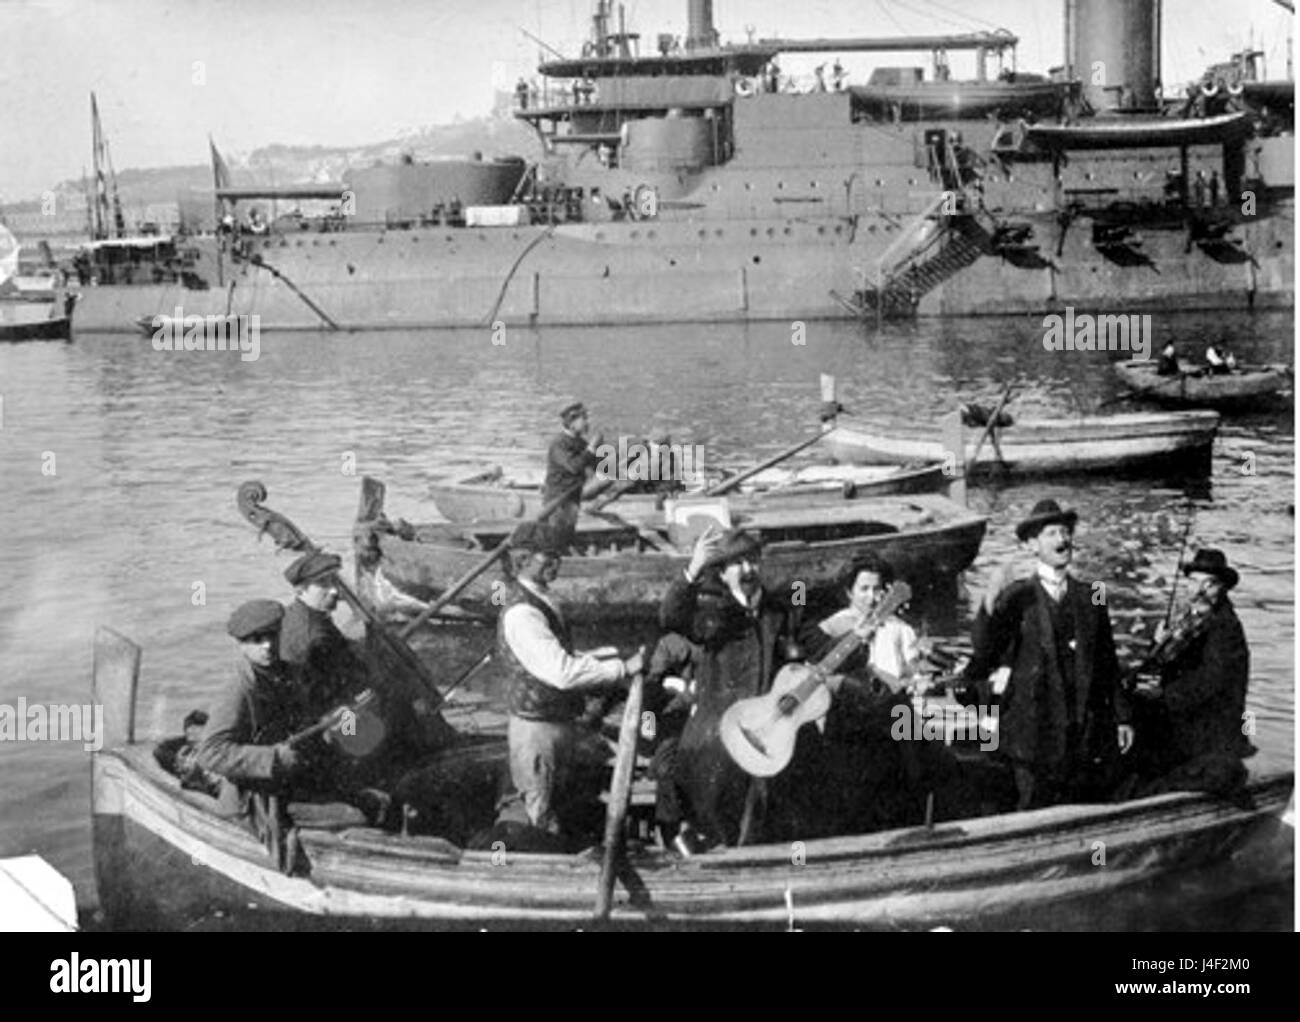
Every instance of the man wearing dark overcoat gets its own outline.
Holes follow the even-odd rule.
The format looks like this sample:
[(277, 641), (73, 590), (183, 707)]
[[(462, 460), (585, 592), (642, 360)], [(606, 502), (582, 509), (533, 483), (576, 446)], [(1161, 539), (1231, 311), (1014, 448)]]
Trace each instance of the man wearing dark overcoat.
[[(760, 829), (755, 802), (769, 799), (765, 835), (796, 826), (797, 800), (784, 799), (784, 791), (799, 787), (801, 755), (763, 791), (762, 784), (750, 791), (751, 778), (733, 762), (720, 741), (719, 723), (724, 712), (736, 701), (766, 693), (778, 669), (798, 656), (796, 620), (791, 603), (764, 589), (759, 572), (761, 546), (755, 537), (738, 529), (721, 532), (711, 527), (698, 537), (687, 569), (671, 585), (660, 605), (660, 626), (682, 636), (700, 647), (695, 676), (695, 707), (681, 734), (673, 766), (674, 780), (688, 816), (705, 841), (736, 845)], [(754, 820), (750, 828), (741, 828), (747, 815)]]
[(993, 599), (991, 613), (981, 605), (973, 629), (974, 653), (964, 673), (982, 704), (999, 695), (999, 754), (1009, 762), (1015, 782), (1019, 811), (1071, 800), (1103, 798), (1114, 782), (1120, 755), (1133, 743), (1127, 704), (1119, 688), (1120, 673), (1103, 589), (1069, 576), (1077, 513), (1062, 509), (1054, 500), (1042, 500), (1016, 529), (1017, 538), (1032, 549), (1037, 561), (1034, 577), (1013, 581)]
[(1238, 794), (1248, 774), (1242, 760), (1256, 751), (1245, 736), (1245, 706), (1250, 664), (1249, 650), (1244, 630), (1227, 593), (1239, 583), (1239, 575), (1219, 549), (1203, 549), (1182, 569), (1198, 583), (1192, 598), (1200, 617), (1189, 641), (1161, 668), (1161, 684), (1153, 689), (1137, 688), (1136, 694), (1144, 697), (1140, 705), (1142, 726), (1137, 738), (1145, 784), (1138, 793), (1144, 795), (1176, 790), (1202, 790), (1224, 795)]

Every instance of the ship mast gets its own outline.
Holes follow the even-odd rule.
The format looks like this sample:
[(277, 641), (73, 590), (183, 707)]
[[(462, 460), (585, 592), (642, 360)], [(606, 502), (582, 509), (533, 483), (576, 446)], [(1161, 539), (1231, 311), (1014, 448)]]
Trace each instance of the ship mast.
[(112, 222), (116, 237), (125, 236), (125, 223), (114, 170), (107, 142), (102, 130), (96, 95), (92, 91), (91, 96), (92, 128), (92, 153), (95, 184), (95, 195), (92, 240), (103, 240), (109, 236), (110, 207), (109, 190), (109, 180), (112, 188)]

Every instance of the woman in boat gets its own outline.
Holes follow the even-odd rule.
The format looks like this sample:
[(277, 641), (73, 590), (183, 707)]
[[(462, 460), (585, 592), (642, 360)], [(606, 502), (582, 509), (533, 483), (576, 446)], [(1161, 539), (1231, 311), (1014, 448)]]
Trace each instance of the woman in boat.
[[(821, 835), (865, 833), (923, 822), (927, 791), (955, 792), (955, 764), (941, 742), (895, 741), (891, 733), (899, 713), (913, 713), (909, 685), (923, 656), (916, 631), (896, 614), (889, 614), (828, 683), (834, 698), (824, 723), (823, 779), (808, 796), (817, 800)], [(894, 571), (886, 561), (869, 552), (851, 561), (840, 577), (836, 593), (847, 605), (801, 631), (801, 641), (813, 662), (824, 656), (836, 643), (855, 630), (885, 598), (894, 581)]]

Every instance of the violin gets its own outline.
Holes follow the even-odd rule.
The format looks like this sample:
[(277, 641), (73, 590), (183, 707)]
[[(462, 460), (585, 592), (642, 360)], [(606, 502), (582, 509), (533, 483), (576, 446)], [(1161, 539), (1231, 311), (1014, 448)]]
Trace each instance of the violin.
[(1203, 595), (1198, 594), (1193, 599), (1185, 612), (1137, 665), (1130, 669), (1125, 676), (1125, 688), (1132, 688), (1138, 674), (1157, 671), (1175, 662), (1208, 628), (1215, 603)]

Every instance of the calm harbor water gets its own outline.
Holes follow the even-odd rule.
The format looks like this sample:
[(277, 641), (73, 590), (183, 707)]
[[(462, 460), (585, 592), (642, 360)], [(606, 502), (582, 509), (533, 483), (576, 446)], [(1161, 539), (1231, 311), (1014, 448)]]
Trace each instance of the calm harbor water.
[[(487, 332), (265, 335), (255, 363), (229, 353), (156, 353), (144, 337), (79, 336), (75, 343), (0, 347), (0, 665), (0, 702), (80, 703), (88, 700), (93, 632), (106, 623), (145, 647), (139, 718), (146, 735), (173, 734), (187, 710), (208, 704), (224, 682), (233, 650), (223, 626), (231, 607), (250, 597), (290, 595), (280, 574), (286, 563), (237, 516), (234, 491), (243, 480), (260, 478), (270, 491), (268, 505), (287, 514), (317, 542), (348, 555), (361, 475), (377, 475), (389, 484), (388, 513), (415, 521), (436, 516), (424, 493), (430, 479), (494, 463), (526, 464), (556, 428), (555, 411), (574, 398), (585, 399), (606, 438), (669, 431), (675, 441), (702, 444), (709, 465), (743, 465), (788, 446), (815, 427), (819, 372), (835, 373), (844, 405), (876, 423), (929, 430), (959, 400), (995, 401), (1006, 381), (1019, 381), (1012, 413), (1071, 416), (1119, 393), (1106, 352), (1045, 352), (1040, 318), (887, 324), (881, 333), (851, 324), (808, 324), (805, 345), (792, 344), (789, 324), (510, 331), (498, 346)], [(1012, 527), (1044, 496), (1080, 510), (1078, 565), (1085, 574), (1111, 580), (1117, 633), (1135, 627), (1134, 610), (1162, 610), (1188, 513), (1193, 516), (1190, 544), (1222, 547), (1244, 578), (1234, 597), (1253, 647), (1249, 706), (1259, 718), (1253, 771), (1292, 769), (1294, 723), (1294, 412), (1289, 400), (1276, 408), (1226, 419), (1216, 444), (1211, 485), (1194, 490), (1150, 480), (1068, 480), (971, 491), (970, 505), (990, 516), (989, 535), (963, 590), (979, 591), (994, 567), (1016, 552)], [(0, 856), (38, 852), (74, 880), (82, 907), (93, 910), (95, 896), (90, 852), (88, 755), (74, 743), (0, 742)], [(1155, 316), (1156, 346), (1175, 338), (1191, 355), (1209, 340), (1227, 340), (1243, 361), (1293, 362), (1292, 315)], [(1187, 921), (1213, 927), (1217, 909), (1189, 905)], [(963, 626), (970, 614), (964, 596), (956, 612)]]

